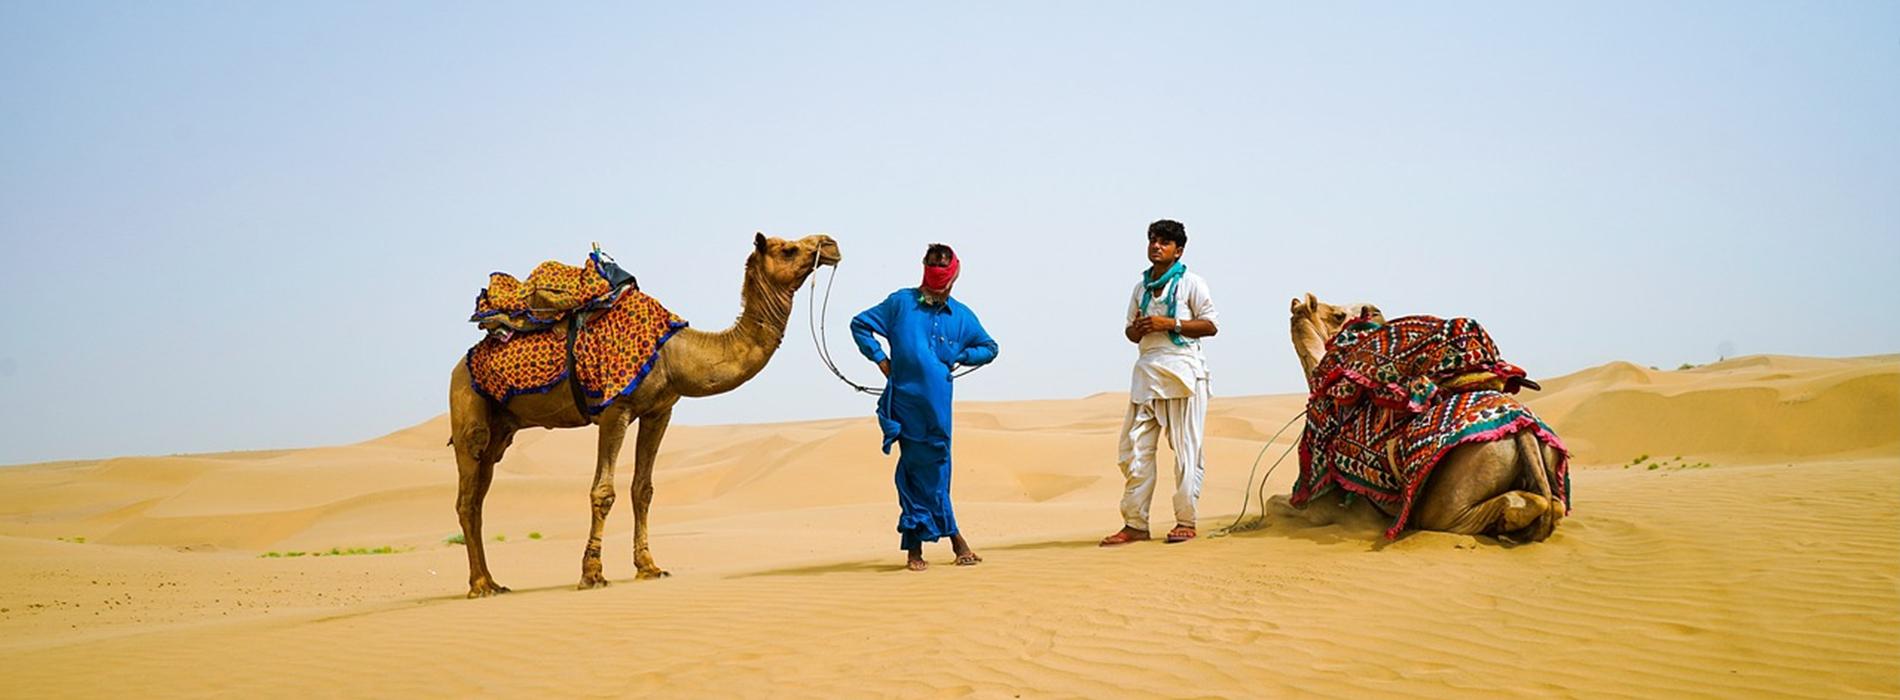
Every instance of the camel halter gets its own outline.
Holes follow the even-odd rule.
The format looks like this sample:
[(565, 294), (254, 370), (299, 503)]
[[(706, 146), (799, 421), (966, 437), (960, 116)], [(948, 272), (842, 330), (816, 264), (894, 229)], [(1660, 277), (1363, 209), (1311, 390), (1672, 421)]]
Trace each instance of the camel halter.
[[(828, 278), (822, 303), (817, 300), (817, 278), (816, 273), (819, 266), (818, 256), (814, 255), (814, 270), (810, 273), (813, 302), (811, 312), (808, 316), (808, 325), (818, 356), (831, 373), (855, 391), (875, 396), (882, 396), (884, 387), (870, 387), (854, 382), (843, 374), (831, 356), (826, 338), (825, 327), (831, 290), (835, 285), (837, 266), (834, 265)], [(962, 378), (982, 367), (972, 366), (953, 373), (951, 379)]]

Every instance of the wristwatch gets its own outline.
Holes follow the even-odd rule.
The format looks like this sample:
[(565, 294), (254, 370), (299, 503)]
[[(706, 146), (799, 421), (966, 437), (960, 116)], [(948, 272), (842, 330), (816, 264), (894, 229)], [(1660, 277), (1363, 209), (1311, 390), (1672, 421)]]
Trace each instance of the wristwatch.
[(1181, 329), (1181, 323), (1180, 319), (1176, 318), (1172, 320), (1174, 321), (1174, 325), (1173, 332), (1178, 334)]

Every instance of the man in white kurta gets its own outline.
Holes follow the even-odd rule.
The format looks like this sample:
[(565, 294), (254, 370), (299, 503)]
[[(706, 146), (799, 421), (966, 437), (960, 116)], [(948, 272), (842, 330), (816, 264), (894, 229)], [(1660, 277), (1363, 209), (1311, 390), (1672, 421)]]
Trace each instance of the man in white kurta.
[(1175, 455), (1174, 522), (1166, 540), (1181, 543), (1196, 537), (1196, 508), (1204, 471), (1202, 448), (1204, 423), (1210, 392), (1209, 372), (1201, 345), (1202, 339), (1216, 334), (1217, 312), (1206, 281), (1179, 261), (1186, 244), (1186, 231), (1178, 222), (1163, 220), (1150, 225), (1148, 252), (1151, 265), (1134, 289), (1127, 305), (1125, 335), (1140, 348), (1131, 376), (1130, 397), (1119, 445), (1119, 462), (1126, 480), (1121, 509), (1125, 527), (1101, 541), (1104, 547), (1151, 539), (1149, 513), (1157, 476), (1156, 454), (1159, 437), (1165, 434)]

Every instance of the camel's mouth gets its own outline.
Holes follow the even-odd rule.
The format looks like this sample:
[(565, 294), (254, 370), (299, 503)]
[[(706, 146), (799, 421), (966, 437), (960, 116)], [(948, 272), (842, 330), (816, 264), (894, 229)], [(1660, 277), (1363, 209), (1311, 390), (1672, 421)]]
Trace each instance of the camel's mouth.
[(836, 266), (841, 262), (842, 257), (835, 243), (827, 242), (817, 251), (817, 263), (820, 265), (827, 265)]

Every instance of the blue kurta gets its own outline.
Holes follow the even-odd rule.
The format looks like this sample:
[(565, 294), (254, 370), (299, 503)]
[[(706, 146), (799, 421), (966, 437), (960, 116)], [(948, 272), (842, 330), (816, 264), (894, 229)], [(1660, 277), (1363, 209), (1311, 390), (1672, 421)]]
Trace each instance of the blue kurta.
[[(852, 334), (862, 354), (873, 363), (889, 359), (891, 367), (887, 386), (878, 403), (877, 414), (883, 434), (883, 451), (888, 454), (894, 441), (902, 445), (896, 476), (901, 514), (898, 525), (905, 548), (958, 533), (949, 499), (952, 420), (952, 372), (957, 365), (974, 366), (994, 360), (999, 348), (970, 309), (952, 297), (937, 305), (923, 303), (916, 288), (904, 288), (893, 293), (881, 303), (855, 316), (851, 323)], [(891, 347), (888, 356), (874, 337), (882, 336)]]
[[(882, 303), (858, 314), (851, 322), (852, 335), (862, 354), (874, 363), (889, 359), (892, 367), (888, 383), (876, 410), (883, 430), (883, 449), (887, 454), (893, 441), (900, 439), (948, 446), (951, 437), (952, 371), (956, 365), (977, 366), (994, 360), (999, 348), (970, 309), (952, 297), (939, 305), (923, 304), (915, 287), (892, 292)], [(873, 336), (882, 336), (891, 347), (888, 357)]]

